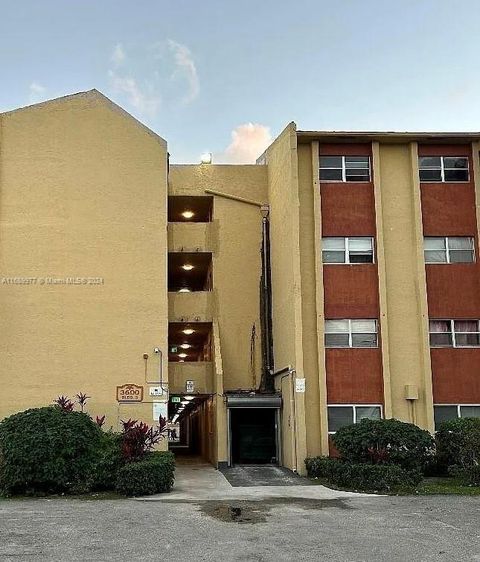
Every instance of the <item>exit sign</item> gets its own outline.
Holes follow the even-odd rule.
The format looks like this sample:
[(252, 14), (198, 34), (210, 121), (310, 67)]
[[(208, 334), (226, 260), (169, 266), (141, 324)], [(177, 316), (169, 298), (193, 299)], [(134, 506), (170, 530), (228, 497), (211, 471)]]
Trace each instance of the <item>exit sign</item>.
[(179, 403), (181, 402), (181, 398), (178, 396), (172, 396), (171, 398), (171, 402), (174, 403)]

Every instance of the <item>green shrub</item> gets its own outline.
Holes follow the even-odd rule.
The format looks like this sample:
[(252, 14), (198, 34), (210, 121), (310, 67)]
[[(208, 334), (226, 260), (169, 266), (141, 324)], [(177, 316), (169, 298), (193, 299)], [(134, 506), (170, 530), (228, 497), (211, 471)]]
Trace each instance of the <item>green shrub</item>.
[(435, 441), (429, 432), (421, 429), (416, 425), (393, 419), (370, 420), (365, 418), (360, 423), (343, 427), (336, 432), (331, 439), (344, 460), (354, 463), (384, 464), (397, 465), (406, 470), (417, 470), (422, 471), (429, 460), (433, 456), (435, 449)]
[(0, 423), (0, 489), (3, 495), (68, 492), (87, 492), (96, 460), (102, 437), (101, 429), (86, 414), (78, 412), (67, 412), (56, 406), (30, 409), (8, 417)]
[(441, 423), (435, 437), (436, 440), (438, 464), (447, 469), (454, 466), (460, 469), (467, 469), (480, 464), (480, 418), (459, 418)]
[(308, 475), (311, 477), (320, 478), (330, 478), (332, 474), (339, 462), (339, 460), (334, 458), (318, 456), (320, 457), (306, 458), (305, 463)]
[(351, 463), (340, 459), (334, 459), (325, 457), (306, 458), (306, 465), (309, 476), (322, 477), (327, 479), (330, 483), (343, 488), (366, 492), (393, 492), (413, 488), (422, 480), (422, 473), (416, 470), (407, 471), (399, 466), (386, 464)]
[(412, 470), (408, 471), (397, 465), (381, 464), (356, 464), (345, 462), (338, 462), (330, 477), (332, 482), (341, 487), (345, 487), (360, 491), (371, 492), (375, 491), (382, 492), (393, 492), (408, 488), (412, 488), (418, 484), (423, 478), (422, 473), (416, 470)]
[(116, 491), (127, 496), (137, 496), (150, 495), (162, 492), (168, 492), (174, 484), (174, 478), (175, 462), (173, 453), (169, 452), (150, 452), (141, 460), (128, 463), (119, 469), (117, 474)]
[(466, 467), (452, 466), (449, 470), (449, 474), (454, 477), (460, 480), (462, 484), (469, 486), (473, 486), (477, 487), (480, 486), (480, 465), (472, 465), (474, 466)]
[(91, 476), (91, 489), (96, 491), (113, 490), (115, 487), (118, 471), (123, 464), (121, 449), (121, 438), (120, 434), (109, 431), (102, 434), (98, 448), (96, 451), (96, 457)]

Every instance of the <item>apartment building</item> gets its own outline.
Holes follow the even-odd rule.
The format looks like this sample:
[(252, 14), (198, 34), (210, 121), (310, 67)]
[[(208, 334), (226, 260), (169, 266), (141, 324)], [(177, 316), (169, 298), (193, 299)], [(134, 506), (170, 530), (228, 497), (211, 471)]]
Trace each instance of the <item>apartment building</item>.
[(0, 340), (0, 418), (25, 408), (51, 403), (56, 396), (85, 392), (91, 397), (86, 408), (93, 415), (106, 415), (106, 425), (117, 429), (121, 419), (136, 418), (153, 424), (161, 414), (170, 420), (169, 447), (178, 453), (199, 455), (216, 466), (246, 463), (278, 463), (303, 473), (305, 457), (329, 452), (329, 435), (345, 424), (368, 418), (395, 417), (433, 431), (437, 422), (454, 417), (480, 416), (480, 275), (478, 257), (478, 222), (480, 133), (366, 133), (299, 131), (291, 122), (254, 165), (168, 165), (168, 143), (95, 90), (0, 114), (0, 314), (3, 322)]

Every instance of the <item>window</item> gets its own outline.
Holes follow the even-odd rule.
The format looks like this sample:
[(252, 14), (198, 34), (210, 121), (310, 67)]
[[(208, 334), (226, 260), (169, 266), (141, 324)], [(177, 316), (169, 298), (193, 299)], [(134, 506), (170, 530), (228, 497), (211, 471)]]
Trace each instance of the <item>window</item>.
[(327, 181), (350, 182), (370, 182), (370, 158), (367, 156), (320, 156), (320, 180)]
[(474, 417), (479, 418), (480, 416), (480, 405), (434, 405), (434, 411), (435, 429), (438, 429), (439, 424), (445, 421), (458, 418)]
[(377, 324), (376, 320), (340, 319), (342, 320), (325, 320), (325, 347), (336, 348), (368, 348), (377, 347)]
[(480, 347), (480, 328), (478, 320), (430, 320), (429, 326), (430, 338), (430, 347)]
[(472, 237), (424, 237), (424, 254), (425, 262), (429, 264), (442, 263), (471, 263), (475, 261), (474, 240)]
[(469, 170), (468, 157), (427, 156), (423, 157), (419, 157), (419, 171), (420, 181), (425, 182), (465, 182), (469, 180)]
[(369, 237), (324, 237), (322, 240), (322, 250), (323, 262), (329, 264), (346, 264), (373, 263), (373, 238)]
[(328, 406), (328, 433), (334, 433), (343, 426), (359, 423), (363, 419), (381, 419), (382, 415), (382, 407), (379, 405), (363, 405), (359, 406), (355, 405), (337, 405), (333, 406)]

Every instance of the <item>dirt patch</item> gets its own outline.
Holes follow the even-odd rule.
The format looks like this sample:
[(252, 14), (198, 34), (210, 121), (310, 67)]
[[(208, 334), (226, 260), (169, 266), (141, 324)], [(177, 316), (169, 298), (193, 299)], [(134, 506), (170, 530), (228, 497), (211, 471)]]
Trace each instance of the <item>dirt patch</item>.
[(233, 523), (246, 524), (253, 524), (266, 522), (267, 518), (273, 508), (284, 505), (295, 506), (308, 510), (316, 510), (328, 508), (353, 509), (342, 500), (338, 499), (330, 500), (316, 500), (285, 498), (273, 498), (269, 500), (257, 501), (205, 501), (198, 504), (201, 512), (220, 521)]

